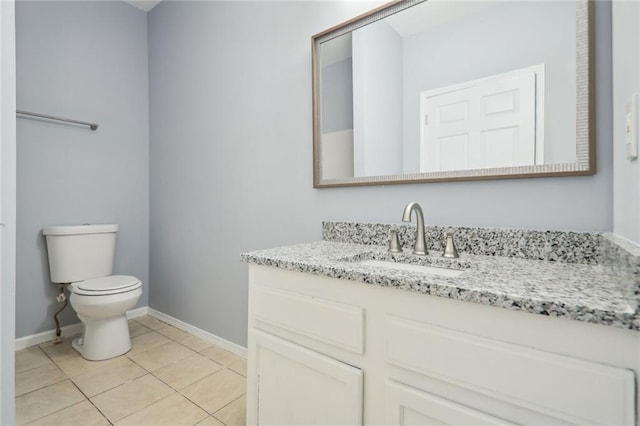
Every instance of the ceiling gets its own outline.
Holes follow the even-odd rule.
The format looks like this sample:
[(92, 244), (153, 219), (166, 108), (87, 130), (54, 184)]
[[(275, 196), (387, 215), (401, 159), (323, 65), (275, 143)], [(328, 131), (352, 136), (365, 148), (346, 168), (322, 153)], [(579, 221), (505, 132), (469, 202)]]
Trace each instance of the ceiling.
[(162, 0), (124, 0), (125, 2), (130, 4), (135, 7), (144, 11), (147, 12), (157, 5)]

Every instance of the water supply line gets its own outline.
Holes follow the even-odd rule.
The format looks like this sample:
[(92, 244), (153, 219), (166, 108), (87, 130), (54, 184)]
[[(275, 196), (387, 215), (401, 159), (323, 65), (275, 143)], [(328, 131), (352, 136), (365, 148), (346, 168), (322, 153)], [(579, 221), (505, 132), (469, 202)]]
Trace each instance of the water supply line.
[(60, 303), (63, 303), (62, 307), (54, 314), (54, 318), (56, 325), (56, 340), (59, 341), (61, 337), (61, 329), (59, 320), (58, 315), (64, 310), (68, 303), (68, 299), (66, 296), (64, 291), (68, 283), (59, 283), (60, 293), (56, 296), (56, 300)]

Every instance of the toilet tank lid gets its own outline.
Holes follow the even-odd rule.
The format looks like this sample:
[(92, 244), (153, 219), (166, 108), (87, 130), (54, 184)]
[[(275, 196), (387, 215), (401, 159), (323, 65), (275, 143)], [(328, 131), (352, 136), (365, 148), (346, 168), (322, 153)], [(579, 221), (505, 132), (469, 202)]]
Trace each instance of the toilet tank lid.
[(43, 228), (43, 235), (74, 235), (89, 234), (110, 233), (114, 233), (118, 231), (118, 224), (84, 224), (86, 225), (62, 226), (47, 226)]

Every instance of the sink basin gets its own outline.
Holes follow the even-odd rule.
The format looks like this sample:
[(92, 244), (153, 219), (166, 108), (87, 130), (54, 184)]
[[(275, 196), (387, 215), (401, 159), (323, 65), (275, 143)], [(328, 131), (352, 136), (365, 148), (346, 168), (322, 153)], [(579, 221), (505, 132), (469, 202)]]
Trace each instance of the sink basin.
[(361, 265), (405, 271), (415, 272), (446, 277), (458, 277), (466, 271), (460, 270), (437, 267), (419, 265), (380, 260), (367, 259), (356, 262)]

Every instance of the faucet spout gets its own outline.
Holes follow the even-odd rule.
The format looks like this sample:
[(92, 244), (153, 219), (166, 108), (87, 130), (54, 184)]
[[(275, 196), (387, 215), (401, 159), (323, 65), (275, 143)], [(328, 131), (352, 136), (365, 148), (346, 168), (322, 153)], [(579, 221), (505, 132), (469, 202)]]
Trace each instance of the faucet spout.
[(407, 204), (404, 210), (402, 218), (402, 222), (411, 222), (411, 216), (414, 211), (417, 219), (416, 240), (414, 248), (413, 253), (417, 255), (426, 255), (427, 253), (425, 241), (424, 222), (424, 217), (422, 209), (420, 205), (416, 202), (412, 202)]

